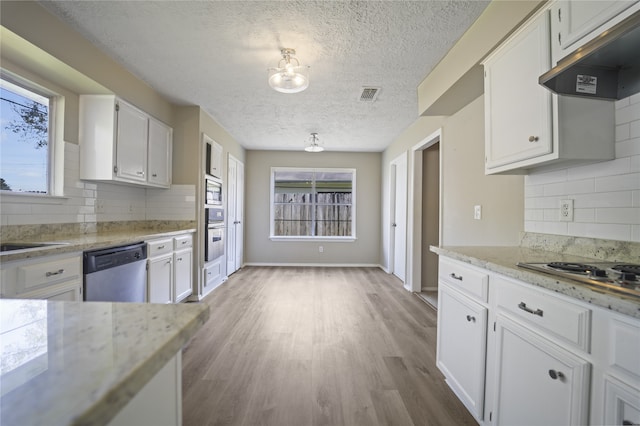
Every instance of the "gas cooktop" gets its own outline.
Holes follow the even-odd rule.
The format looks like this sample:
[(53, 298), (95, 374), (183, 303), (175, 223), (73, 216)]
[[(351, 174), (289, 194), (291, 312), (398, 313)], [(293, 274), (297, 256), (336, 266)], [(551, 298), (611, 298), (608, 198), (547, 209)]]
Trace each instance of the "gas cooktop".
[(595, 262), (587, 264), (564, 262), (551, 262), (547, 263), (518, 263), (517, 266), (561, 277), (567, 279), (576, 281), (612, 291), (640, 298), (640, 264), (634, 264), (619, 262)]

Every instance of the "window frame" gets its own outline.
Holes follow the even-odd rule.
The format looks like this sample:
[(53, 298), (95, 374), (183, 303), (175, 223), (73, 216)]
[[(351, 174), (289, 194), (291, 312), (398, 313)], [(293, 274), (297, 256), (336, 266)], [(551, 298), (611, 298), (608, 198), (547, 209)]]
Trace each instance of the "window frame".
[(10, 71), (5, 68), (0, 68), (0, 78), (22, 89), (47, 98), (49, 102), (48, 111), (48, 132), (46, 193), (21, 192), (4, 190), (0, 190), (0, 196), (6, 199), (17, 197), (21, 199), (49, 199), (64, 198), (64, 142), (63, 137), (65, 101), (63, 96), (31, 79)]
[[(357, 240), (356, 233), (357, 228), (356, 219), (356, 168), (332, 168), (310, 167), (271, 167), (270, 176), (270, 218), (269, 229), (270, 240), (275, 241), (311, 241), (315, 242), (322, 241), (351, 242)], [(352, 190), (351, 213), (352, 217), (351, 224), (351, 235), (347, 236), (312, 236), (308, 235), (302, 236), (283, 236), (274, 234), (275, 230), (275, 176), (277, 171), (296, 172), (310, 172), (314, 173), (319, 172), (352, 173)], [(312, 203), (315, 207), (318, 204)]]

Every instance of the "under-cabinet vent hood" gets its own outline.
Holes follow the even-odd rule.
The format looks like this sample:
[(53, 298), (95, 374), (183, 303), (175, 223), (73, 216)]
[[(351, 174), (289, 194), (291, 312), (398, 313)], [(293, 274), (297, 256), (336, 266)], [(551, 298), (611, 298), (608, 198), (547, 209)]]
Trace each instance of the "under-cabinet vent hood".
[(558, 65), (539, 77), (539, 83), (558, 94), (616, 100), (625, 98), (640, 92), (640, 12), (636, 12), (610, 29), (601, 34), (558, 62)]

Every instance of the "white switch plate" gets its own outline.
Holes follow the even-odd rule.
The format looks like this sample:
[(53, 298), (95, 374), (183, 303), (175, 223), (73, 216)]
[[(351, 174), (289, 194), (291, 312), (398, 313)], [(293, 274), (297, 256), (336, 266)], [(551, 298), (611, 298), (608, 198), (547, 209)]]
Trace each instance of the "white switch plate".
[(560, 200), (560, 221), (573, 221), (574, 213), (573, 200), (571, 199)]
[(477, 220), (481, 220), (482, 216), (481, 205), (475, 205), (474, 208), (474, 219)]

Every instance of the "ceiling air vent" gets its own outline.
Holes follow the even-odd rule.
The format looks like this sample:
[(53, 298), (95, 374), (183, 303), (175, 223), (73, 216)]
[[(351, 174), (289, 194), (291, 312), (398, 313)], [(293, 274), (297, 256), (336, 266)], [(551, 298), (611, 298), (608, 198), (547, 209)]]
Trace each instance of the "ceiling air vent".
[(364, 87), (360, 95), (359, 100), (362, 102), (373, 102), (375, 101), (380, 90), (380, 88), (378, 87)]

